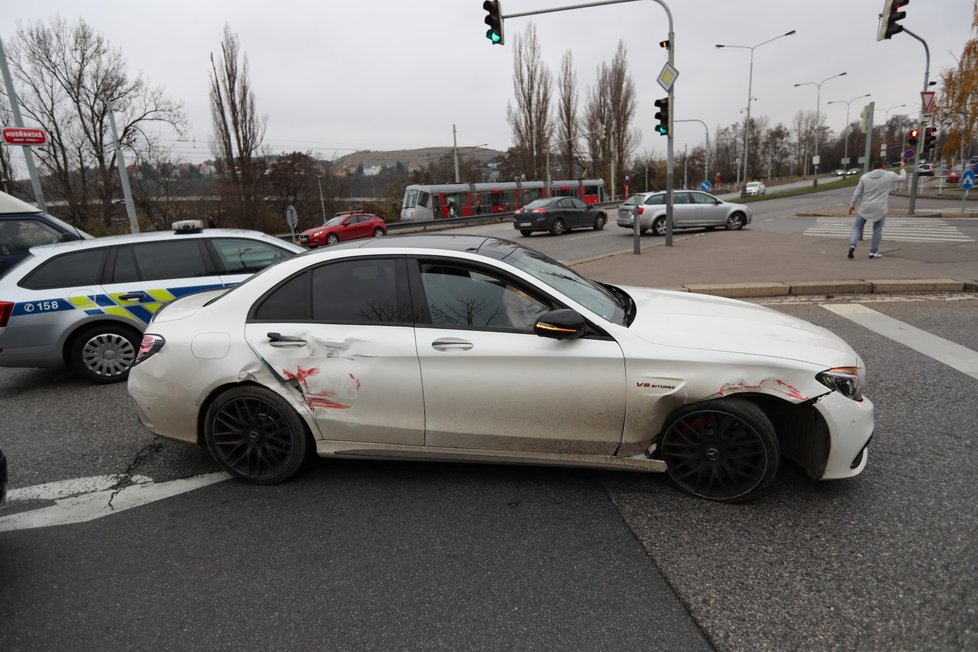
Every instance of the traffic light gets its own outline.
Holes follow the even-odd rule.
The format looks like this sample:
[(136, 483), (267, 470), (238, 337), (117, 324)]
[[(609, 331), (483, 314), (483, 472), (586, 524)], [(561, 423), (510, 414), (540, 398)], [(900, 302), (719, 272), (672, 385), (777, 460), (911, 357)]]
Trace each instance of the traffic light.
[(909, 0), (885, 0), (883, 11), (880, 17), (880, 21), (877, 39), (879, 41), (889, 39), (895, 34), (904, 31), (904, 27), (898, 23), (906, 16), (906, 11), (900, 11), (900, 9), (909, 4)]
[(670, 109), (669, 102), (669, 98), (665, 97), (655, 101), (654, 105), (658, 110), (654, 116), (659, 122), (655, 127), (655, 131), (661, 135), (669, 136), (669, 125), (670, 121), (669, 114)]
[(917, 145), (919, 136), (919, 129), (915, 128), (911, 129), (908, 135), (908, 141), (909, 145), (913, 145), (913, 146)]
[(504, 37), (502, 12), (499, 0), (486, 0), (483, 5), (484, 9), (488, 12), (485, 22), (489, 27), (486, 33), (486, 37), (494, 44), (504, 45)]
[(934, 148), (936, 139), (936, 128), (932, 127), (927, 127), (925, 130), (924, 151), (928, 151)]

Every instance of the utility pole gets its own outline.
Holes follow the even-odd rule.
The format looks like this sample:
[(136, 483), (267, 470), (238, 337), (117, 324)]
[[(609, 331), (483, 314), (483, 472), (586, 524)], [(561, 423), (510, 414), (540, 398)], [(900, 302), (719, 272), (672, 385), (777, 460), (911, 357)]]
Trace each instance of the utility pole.
[[(920, 133), (915, 154), (915, 161), (919, 164), (926, 139), (926, 131), (925, 127), (927, 115), (924, 113), (923, 96), (918, 119), (919, 134)], [(920, 42), (923, 46), (925, 51), (925, 69), (923, 87), (923, 91), (927, 91), (929, 87), (929, 73), (930, 59), (929, 48), (926, 41), (908, 29), (904, 27), (903, 31)], [(919, 175), (918, 171), (919, 165), (915, 164), (911, 184), (909, 207), (909, 215), (915, 215), (915, 207), (918, 190)]]
[(453, 122), (453, 141), (454, 163), (454, 167), (455, 183), (460, 183), (460, 179), (459, 160), (458, 154), (457, 139), (456, 126)]

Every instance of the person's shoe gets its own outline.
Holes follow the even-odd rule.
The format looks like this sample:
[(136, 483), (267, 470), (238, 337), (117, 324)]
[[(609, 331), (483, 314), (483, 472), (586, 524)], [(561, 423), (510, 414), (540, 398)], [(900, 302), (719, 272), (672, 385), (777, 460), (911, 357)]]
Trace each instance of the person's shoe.
[(851, 245), (848, 251), (848, 258), (852, 259), (854, 256), (855, 247)]
[(882, 255), (878, 253), (870, 253), (869, 256), (870, 259), (873, 259), (882, 258)]

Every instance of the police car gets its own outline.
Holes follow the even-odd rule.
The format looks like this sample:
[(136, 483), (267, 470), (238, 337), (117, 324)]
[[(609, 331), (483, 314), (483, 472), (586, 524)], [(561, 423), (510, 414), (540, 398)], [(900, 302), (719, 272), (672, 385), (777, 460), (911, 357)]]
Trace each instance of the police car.
[(125, 380), (136, 356), (144, 328), (158, 309), (170, 300), (196, 292), (235, 285), (254, 273), (306, 249), (259, 232), (227, 229), (202, 229), (199, 220), (174, 223), (172, 231), (106, 237), (32, 247), (28, 256), (0, 278), (0, 367), (51, 367), (68, 366), (94, 382), (105, 383)]

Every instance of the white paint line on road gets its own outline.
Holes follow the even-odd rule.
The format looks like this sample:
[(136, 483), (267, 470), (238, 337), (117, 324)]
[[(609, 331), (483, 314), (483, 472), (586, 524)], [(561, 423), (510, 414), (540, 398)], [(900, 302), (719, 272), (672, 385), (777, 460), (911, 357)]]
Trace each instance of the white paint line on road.
[(972, 350), (873, 310), (861, 304), (822, 304), (822, 307), (886, 337), (904, 345), (974, 378), (978, 379), (978, 353)]
[[(85, 522), (114, 514), (197, 489), (229, 479), (230, 475), (220, 472), (167, 482), (155, 483), (143, 476), (136, 476), (140, 481), (119, 490), (109, 488), (119, 479), (113, 476), (100, 476), (70, 480), (14, 490), (9, 493), (10, 502), (33, 499), (55, 499), (54, 505), (0, 517), (0, 532), (30, 529)], [(74, 493), (78, 488), (95, 488), (82, 494)], [(112, 481), (106, 486), (106, 478)]]

